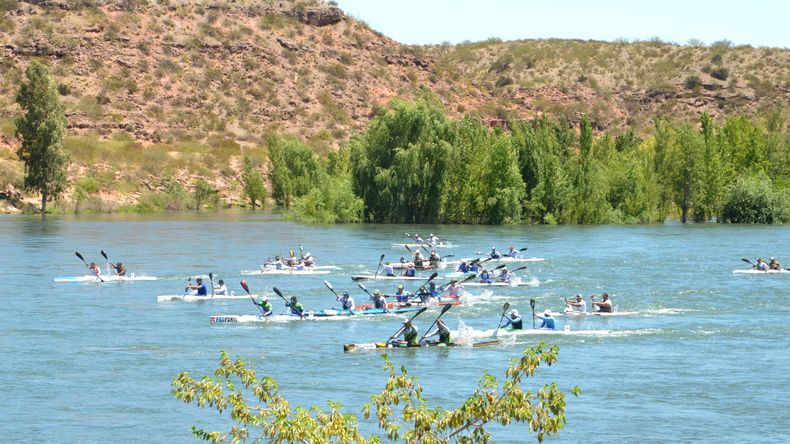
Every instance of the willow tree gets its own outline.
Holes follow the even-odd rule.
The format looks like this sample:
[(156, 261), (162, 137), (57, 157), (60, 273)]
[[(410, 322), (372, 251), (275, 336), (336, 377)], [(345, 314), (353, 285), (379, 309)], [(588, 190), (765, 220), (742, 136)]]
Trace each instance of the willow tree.
[(47, 67), (34, 60), (26, 69), (26, 80), (21, 83), (17, 98), (17, 102), (24, 111), (23, 115), (17, 118), (15, 136), (21, 140), (21, 144), (17, 151), (17, 155), (24, 163), (24, 188), (28, 191), (34, 191), (41, 194), (41, 213), (45, 214), (47, 201), (56, 198), (63, 190), (66, 182), (68, 158), (62, 148), (62, 144), (67, 124), (63, 105), (59, 99), (57, 84), (51, 76)]

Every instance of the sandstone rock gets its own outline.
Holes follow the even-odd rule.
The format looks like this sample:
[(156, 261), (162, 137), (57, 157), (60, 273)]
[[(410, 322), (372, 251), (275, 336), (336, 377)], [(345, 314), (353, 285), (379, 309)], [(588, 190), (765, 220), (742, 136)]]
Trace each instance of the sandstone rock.
[(339, 22), (343, 19), (344, 15), (343, 11), (339, 7), (330, 6), (332, 7), (311, 8), (307, 8), (303, 10), (293, 11), (285, 11), (286, 15), (294, 16), (304, 23), (315, 26), (324, 26), (334, 24)]

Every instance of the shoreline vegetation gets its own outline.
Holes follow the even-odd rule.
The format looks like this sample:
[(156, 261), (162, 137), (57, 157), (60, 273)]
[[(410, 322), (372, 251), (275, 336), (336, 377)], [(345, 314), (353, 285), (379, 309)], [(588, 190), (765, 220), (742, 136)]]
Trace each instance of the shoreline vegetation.
[[(294, 136), (272, 135), (262, 147), (243, 147), (229, 139), (144, 146), (122, 132), (103, 142), (96, 136), (65, 136), (62, 148), (70, 160), (65, 191), (48, 210), (53, 213), (117, 212), (142, 213), (247, 207), (281, 208), (287, 218), (307, 223), (365, 222), (386, 223), (530, 224), (623, 224), (660, 222), (664, 220), (758, 223), (782, 223), (790, 220), (790, 139), (786, 127), (786, 111), (780, 108), (771, 109), (754, 119), (736, 115), (717, 122), (705, 113), (698, 122), (656, 118), (653, 133), (639, 139), (631, 130), (594, 133), (589, 119), (584, 115), (577, 129), (565, 120), (546, 116), (527, 121), (512, 120), (492, 131), (479, 118), (450, 119), (438, 99), (429, 93), (413, 102), (394, 100), (374, 117), (366, 131), (354, 136), (337, 150), (320, 157), (308, 143)], [(5, 153), (0, 168), (6, 199), (30, 213), (41, 209), (12, 191), (23, 187), (20, 163)]]

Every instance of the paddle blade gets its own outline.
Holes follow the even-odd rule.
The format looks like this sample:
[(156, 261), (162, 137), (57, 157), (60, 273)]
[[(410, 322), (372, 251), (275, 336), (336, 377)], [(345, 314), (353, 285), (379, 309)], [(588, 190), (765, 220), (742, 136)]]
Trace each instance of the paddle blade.
[(210, 272), (209, 275), (210, 282), (211, 280), (213, 283), (213, 272)]
[(331, 290), (333, 290), (333, 288), (331, 284), (326, 280), (323, 281), (323, 282), (326, 287)]
[(75, 255), (84, 262), (86, 262), (84, 258), (80, 253), (75, 251)]
[(433, 280), (434, 279), (439, 275), (437, 274), (439, 273), (435, 272), (434, 273), (433, 272), (428, 280), (429, 281)]
[(451, 307), (452, 309), (452, 305), (449, 304), (442, 307), (441, 314), (443, 314), (447, 312)]
[(523, 270), (527, 268), (526, 266), (522, 266), (522, 267), (517, 268), (514, 270), (512, 270), (513, 272)]
[(423, 307), (418, 311), (416, 313), (411, 319), (413, 319), (427, 310), (427, 307)]
[(106, 251), (102, 250), (100, 252), (103, 257), (108, 261), (109, 261), (108, 256), (105, 252)]
[(404, 247), (411, 253), (412, 251), (409, 247), (408, 245), (404, 244)]
[(382, 262), (386, 255), (385, 254), (381, 254), (380, 259), (380, 261), (378, 262)]
[(526, 247), (524, 247), (520, 249), (517, 251), (524, 252), (522, 251), (526, 251), (529, 249)]
[(507, 311), (508, 310), (510, 306), (509, 302), (505, 302), (503, 305), (503, 313)]
[(471, 274), (465, 278), (462, 282), (466, 282), (474, 279), (478, 276), (477, 275), (473, 273)]
[(277, 287), (273, 287), (273, 291), (279, 296), (282, 298), (284, 298), (283, 294), (282, 293)]
[(368, 291), (365, 285), (360, 282), (357, 282), (357, 284), (359, 287), (361, 289), (366, 292)]
[(249, 288), (247, 284), (243, 279), (241, 282), (240, 280), (240, 284), (245, 291), (246, 291), (248, 295), (251, 295)]
[(530, 306), (532, 309), (533, 310), (535, 309), (536, 301), (534, 299), (530, 299)]
[(744, 257), (741, 257), (742, 262), (743, 261), (751, 264), (751, 261), (748, 259)]
[(506, 264), (502, 264), (494, 268), (494, 270), (498, 270), (502, 268), (506, 267)]

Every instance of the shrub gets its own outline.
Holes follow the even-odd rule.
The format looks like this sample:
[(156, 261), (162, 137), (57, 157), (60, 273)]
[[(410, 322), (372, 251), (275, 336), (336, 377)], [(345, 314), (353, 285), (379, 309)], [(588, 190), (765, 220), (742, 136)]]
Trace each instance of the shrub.
[(513, 79), (509, 77), (504, 76), (500, 76), (497, 80), (495, 84), (496, 87), (499, 88), (507, 86), (513, 84)]
[(349, 179), (327, 178), (323, 184), (314, 188), (307, 194), (296, 199), (294, 206), (294, 215), (300, 222), (320, 224), (347, 223), (356, 223), (362, 221), (362, 212), (364, 204), (361, 198), (357, 197), (354, 193)]
[(719, 68), (712, 69), (710, 72), (711, 77), (712, 77), (719, 80), (724, 81), (726, 80), (729, 74), (729, 72), (727, 68), (723, 67), (719, 67)]
[(684, 83), (686, 88), (693, 91), (698, 92), (702, 87), (702, 81), (699, 76), (695, 75), (690, 75), (685, 79)]
[(786, 192), (774, 190), (770, 179), (764, 172), (753, 176), (742, 176), (738, 178), (724, 204), (720, 221), (726, 223), (764, 223), (769, 224), (787, 222), (790, 218), (790, 201)]

